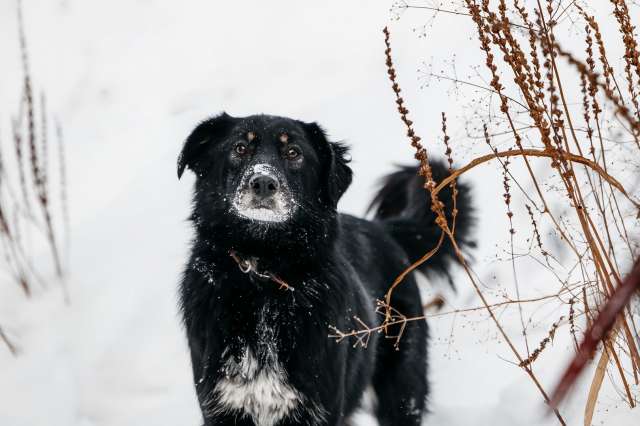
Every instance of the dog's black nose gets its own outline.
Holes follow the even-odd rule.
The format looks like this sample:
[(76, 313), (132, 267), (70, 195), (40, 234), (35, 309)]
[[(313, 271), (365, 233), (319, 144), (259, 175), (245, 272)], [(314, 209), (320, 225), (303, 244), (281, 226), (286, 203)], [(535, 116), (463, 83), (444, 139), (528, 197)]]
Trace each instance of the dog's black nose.
[(277, 191), (279, 187), (277, 180), (267, 175), (261, 174), (255, 174), (250, 178), (249, 185), (254, 194), (260, 198), (267, 198), (274, 195)]

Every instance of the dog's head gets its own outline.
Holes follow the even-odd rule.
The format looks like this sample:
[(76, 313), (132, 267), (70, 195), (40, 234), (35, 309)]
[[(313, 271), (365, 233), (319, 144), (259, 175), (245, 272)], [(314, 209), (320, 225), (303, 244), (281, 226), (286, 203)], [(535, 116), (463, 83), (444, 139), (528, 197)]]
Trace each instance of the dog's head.
[(328, 141), (322, 129), (316, 123), (307, 123), (287, 118), (264, 115), (235, 118), (224, 113), (200, 123), (188, 137), (178, 160), (178, 178), (187, 167), (196, 174), (196, 187), (194, 211), (195, 220), (203, 227), (219, 225), (233, 226), (236, 232), (243, 228), (255, 238), (266, 237), (270, 230), (285, 230), (334, 217), (338, 201), (350, 183), (352, 174), (345, 157), (347, 150), (343, 145)]

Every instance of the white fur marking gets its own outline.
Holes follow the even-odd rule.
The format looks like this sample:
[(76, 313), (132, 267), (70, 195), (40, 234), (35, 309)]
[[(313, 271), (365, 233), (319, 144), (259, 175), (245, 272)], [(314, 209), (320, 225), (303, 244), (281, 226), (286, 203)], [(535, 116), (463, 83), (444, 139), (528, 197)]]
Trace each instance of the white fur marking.
[[(267, 304), (262, 308), (256, 330), (258, 341), (255, 350), (259, 351), (258, 356), (246, 345), (239, 359), (228, 353), (227, 348), (223, 353), (223, 368), (224, 378), (217, 383), (214, 389), (215, 399), (215, 405), (214, 412), (237, 411), (251, 417), (257, 426), (273, 426), (286, 416), (296, 417), (302, 407), (303, 396), (288, 383), (286, 373), (278, 361), (276, 342), (276, 331), (269, 325), (268, 318), (274, 316)], [(323, 411), (317, 411), (321, 416)]]
[(216, 384), (212, 392), (208, 394), (203, 404), (205, 408), (205, 416), (230, 412), (250, 417), (257, 426), (274, 426), (286, 417), (293, 421), (306, 420), (308, 425), (318, 425), (325, 424), (327, 413), (322, 406), (307, 398), (288, 383), (286, 370), (278, 362), (277, 341), (277, 331), (270, 323), (269, 318), (275, 317), (268, 303), (262, 307), (256, 329), (256, 347), (245, 346), (241, 354), (234, 356), (228, 346), (221, 354), (223, 378)]
[(350, 426), (353, 426), (361, 424), (373, 425), (378, 426), (379, 424), (374, 414), (375, 408), (377, 405), (377, 397), (373, 388), (370, 384), (363, 393), (358, 407), (349, 417), (346, 424)]
[(225, 364), (225, 370), (231, 373), (217, 384), (215, 388), (218, 404), (222, 406), (221, 408), (240, 411), (250, 415), (258, 426), (272, 426), (296, 408), (300, 401), (299, 393), (287, 383), (286, 375), (282, 369), (277, 363), (272, 367), (260, 368), (259, 363), (250, 349), (246, 348), (239, 364), (232, 359)]

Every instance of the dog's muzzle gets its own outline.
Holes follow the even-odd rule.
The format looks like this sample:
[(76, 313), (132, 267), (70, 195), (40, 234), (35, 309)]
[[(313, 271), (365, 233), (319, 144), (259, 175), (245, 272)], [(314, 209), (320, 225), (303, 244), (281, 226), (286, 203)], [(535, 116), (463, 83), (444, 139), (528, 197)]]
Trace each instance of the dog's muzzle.
[(247, 169), (242, 178), (235, 195), (233, 202), (233, 209), (235, 213), (242, 217), (256, 221), (269, 222), (283, 222), (289, 219), (292, 213), (293, 205), (290, 192), (284, 180), (275, 168), (267, 164), (257, 164)]

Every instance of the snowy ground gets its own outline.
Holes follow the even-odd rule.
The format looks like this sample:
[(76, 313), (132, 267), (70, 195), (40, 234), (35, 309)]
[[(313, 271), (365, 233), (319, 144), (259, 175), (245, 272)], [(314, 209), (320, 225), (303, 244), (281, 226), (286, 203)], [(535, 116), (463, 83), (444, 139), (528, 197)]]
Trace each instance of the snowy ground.
[[(171, 0), (53, 1), (23, 0), (35, 84), (46, 89), (51, 108), (63, 124), (67, 144), (73, 236), (71, 251), (71, 306), (64, 305), (60, 291), (51, 289), (26, 302), (15, 288), (0, 284), (0, 323), (12, 334), (22, 353), (14, 359), (0, 345), (0, 426), (57, 426), (198, 425), (199, 419), (185, 345), (176, 310), (176, 285), (190, 235), (186, 221), (192, 177), (177, 181), (174, 164), (182, 141), (197, 121), (224, 109), (234, 116), (262, 112), (291, 116), (323, 124), (333, 138), (346, 140), (353, 148), (354, 183), (341, 204), (342, 210), (361, 215), (378, 179), (395, 164), (413, 161), (386, 77), (381, 28), (390, 22), (389, 2), (349, 1), (309, 2), (236, 2), (190, 1), (187, 7)], [(522, 371), (508, 362), (513, 359), (484, 314), (433, 318), (431, 356), (432, 412), (427, 425), (556, 425), (553, 417), (545, 417), (541, 397)], [(472, 34), (459, 16), (441, 16), (423, 39), (413, 29), (428, 21), (428, 15), (413, 13), (391, 22), (395, 57), (404, 92), (420, 134), (433, 137), (438, 134), (440, 111), (446, 111), (454, 118), (460, 101), (448, 91), (431, 87), (421, 90), (416, 71), (423, 60), (442, 64), (456, 53), (462, 65), (480, 61)], [(0, 1), (0, 55), (3, 70), (0, 85), (0, 136), (7, 142), (10, 116), (18, 100), (20, 78), (14, 0)], [(499, 178), (494, 169), (484, 168), (471, 175), (480, 204), (479, 223), (481, 245), (475, 257), (481, 262), (488, 259), (507, 235), (496, 238), (496, 230), (506, 231)], [(611, 391), (596, 411), (595, 424), (636, 425), (640, 414), (628, 410)], [(569, 341), (558, 340), (561, 355), (539, 361), (544, 384), (548, 389), (571, 353)], [(585, 383), (563, 410), (570, 424), (581, 424)], [(457, 296), (451, 295), (451, 308), (479, 305), (469, 285), (461, 277)], [(516, 333), (520, 324), (505, 317), (508, 331)], [(477, 268), (482, 276), (492, 276), (491, 264)]]

